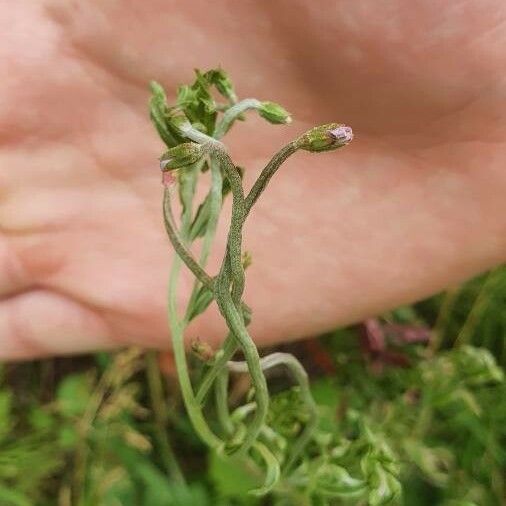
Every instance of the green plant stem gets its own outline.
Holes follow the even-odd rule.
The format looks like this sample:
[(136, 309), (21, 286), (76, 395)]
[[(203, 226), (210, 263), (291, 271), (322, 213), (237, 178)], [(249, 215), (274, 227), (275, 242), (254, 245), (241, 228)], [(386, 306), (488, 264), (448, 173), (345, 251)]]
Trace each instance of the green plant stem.
[(158, 364), (156, 351), (148, 351), (145, 356), (146, 366), (146, 373), (148, 384), (148, 388), (155, 420), (154, 421), (155, 433), (158, 441), (160, 453), (165, 467), (169, 475), (173, 481), (181, 485), (186, 485), (184, 477), (176, 458), (167, 434), (167, 404), (164, 395), (160, 372)]
[(189, 250), (187, 249), (179, 235), (176, 228), (172, 212), (171, 199), (171, 188), (164, 188), (163, 211), (165, 227), (169, 238), (176, 252), (181, 259), (192, 272), (200, 282), (211, 290), (213, 286), (213, 280), (204, 270), (195, 259)]
[[(269, 402), (269, 397), (267, 385), (256, 346), (247, 331), (241, 310), (241, 300), (245, 283), (244, 271), (241, 258), (242, 230), (246, 217), (274, 174), (285, 160), (298, 149), (295, 142), (288, 144), (275, 155), (263, 170), (245, 199), (240, 174), (222, 145), (214, 139), (194, 129), (188, 124), (181, 128), (184, 135), (192, 140), (206, 145), (212, 160), (216, 160), (225, 172), (230, 184), (233, 198), (232, 213), (225, 257), (216, 280), (212, 280), (216, 302), (231, 331), (231, 337), (238, 342), (243, 351), (255, 391), (256, 410), (253, 419), (248, 428), (238, 452), (243, 453), (249, 450), (257, 439), (267, 414)], [(174, 345), (174, 352), (184, 401), (193, 424), (203, 439), (211, 446), (218, 446), (220, 442), (207, 426), (200, 409), (200, 403), (213, 381), (217, 381), (216, 387), (219, 415), (226, 432), (230, 431), (226, 393), (228, 381), (227, 377), (220, 373), (221, 361), (235, 351), (230, 338), (225, 344), (225, 351), (205, 379), (204, 388), (200, 387), (201, 394), (197, 400), (194, 395), (188, 373), (181, 326), (184, 322), (178, 322), (175, 298), (175, 287), (171, 281), (169, 307)], [(198, 280), (204, 284), (209, 283), (209, 278), (185, 248), (181, 248), (182, 243), (174, 233), (173, 220), (169, 214), (168, 229), (179, 249), (178, 253), (195, 274)], [(216, 132), (216, 136), (221, 136), (236, 117), (248, 108), (256, 107), (257, 102), (237, 104), (225, 123)], [(171, 279), (177, 278), (180, 269), (176, 268)], [(186, 212), (189, 207), (191, 216), (191, 203), (183, 206)]]
[(256, 409), (254, 417), (248, 429), (241, 446), (237, 451), (244, 454), (251, 446), (257, 438), (263, 424), (267, 415), (269, 401), (269, 397), (266, 380), (260, 365), (260, 358), (256, 346), (247, 331), (242, 317), (237, 310), (227, 286), (223, 286), (223, 283), (218, 282), (217, 302), (220, 310), (232, 332), (241, 346), (248, 366), (253, 386), (255, 390)]
[[(241, 451), (246, 451), (257, 437), (267, 413), (269, 400), (267, 384), (259, 362), (258, 350), (250, 338), (240, 314), (237, 312), (244, 288), (244, 271), (241, 260), (241, 251), (242, 229), (248, 211), (256, 201), (273, 175), (285, 160), (298, 149), (296, 143), (290, 143), (276, 154), (262, 172), (249, 194), (250, 202), (246, 205), (240, 176), (227, 153), (219, 149), (213, 150), (215, 155), (219, 160), (227, 175), (232, 189), (233, 201), (232, 215), (227, 248), (228, 255), (224, 259), (216, 285), (216, 298), (219, 308), (233, 332), (235, 338), (239, 341), (244, 352), (255, 390), (257, 405), (255, 416), (246, 434)], [(231, 273), (233, 282), (231, 297), (228, 301), (229, 269)], [(236, 307), (231, 307), (230, 302)], [(215, 373), (219, 370), (216, 366)]]
[(184, 344), (183, 327), (177, 311), (177, 282), (179, 275), (181, 263), (177, 258), (174, 261), (169, 284), (169, 321), (171, 330), (173, 350), (175, 360), (183, 399), (185, 406), (193, 426), (198, 435), (206, 444), (212, 448), (217, 449), (222, 446), (222, 441), (214, 434), (208, 426), (199, 405), (196, 401), (192, 387), (188, 369)]
[(238, 309), (239, 307), (245, 283), (245, 276), (241, 258), (242, 238), (242, 228), (245, 218), (244, 195), (241, 178), (239, 172), (228, 155), (223, 149), (218, 148), (213, 150), (212, 154), (218, 161), (220, 165), (224, 170), (229, 181), (231, 188), (233, 201), (232, 206), (232, 213), (227, 243), (227, 253), (222, 264), (218, 277), (224, 285), (227, 283), (227, 264), (229, 265), (233, 283), (232, 290), (232, 298)]
[(188, 122), (188, 123), (180, 125), (180, 130), (183, 136), (184, 136), (191, 140), (200, 144), (205, 144), (209, 142), (217, 142), (214, 138), (196, 129)]
[(229, 376), (228, 369), (224, 366), (220, 371), (216, 379), (215, 386), (215, 392), (216, 408), (218, 419), (225, 432), (226, 437), (232, 436), (234, 432), (234, 426), (231, 420), (228, 405), (228, 394)]
[[(168, 315), (171, 332), (173, 349), (183, 400), (193, 426), (201, 439), (209, 446), (216, 449), (220, 448), (223, 442), (211, 430), (208, 426), (198, 403), (195, 398), (189, 374), (184, 343), (184, 325), (179, 317), (177, 307), (177, 289), (182, 262), (181, 257), (177, 256), (174, 259), (170, 276), (168, 294)], [(192, 215), (192, 202), (195, 191), (197, 174), (200, 168), (197, 164), (191, 170), (188, 188), (184, 188), (181, 193), (183, 202), (183, 213), (181, 223), (181, 233), (183, 242), (189, 233)]]
[[(260, 361), (263, 372), (282, 364), (288, 369), (293, 378), (300, 388), (301, 396), (309, 411), (309, 419), (303, 431), (291, 449), (290, 455), (285, 465), (286, 472), (290, 470), (310, 440), (316, 428), (317, 422), (317, 407), (311, 394), (308, 377), (304, 368), (298, 360), (291, 354), (277, 352), (264, 357)], [(228, 362), (228, 367), (231, 371), (244, 373), (248, 370), (246, 362)]]
[(221, 120), (216, 127), (214, 133), (214, 138), (221, 139), (227, 132), (235, 121), (245, 112), (252, 109), (257, 109), (261, 106), (261, 102), (257, 99), (249, 98), (240, 101), (233, 106), (226, 110)]
[[(238, 349), (237, 340), (231, 332), (227, 336), (220, 351), (215, 355), (215, 360), (202, 379), (197, 392), (197, 400), (201, 403), (203, 402), (211, 386), (219, 372), (233, 356)], [(250, 317), (249, 319), (250, 310), (244, 302), (241, 305), (242, 316), (246, 326), (250, 324)]]
[(225, 367), (227, 363), (233, 356), (237, 349), (237, 341), (231, 333), (229, 333), (221, 349), (217, 354), (214, 362), (208, 370), (200, 383), (196, 396), (197, 401), (201, 404), (203, 403), (209, 390), (214, 382), (220, 371)]
[(262, 171), (245, 199), (245, 219), (251, 210), (251, 209), (265, 189), (271, 178), (286, 160), (299, 149), (296, 141), (292, 141), (276, 153)]
[[(231, 221), (227, 245), (227, 255), (222, 264), (215, 286), (215, 296), (217, 304), (231, 331), (243, 350), (249, 368), (257, 404), (257, 410), (245, 436), (243, 443), (238, 451), (242, 453), (247, 451), (256, 439), (267, 414), (269, 398), (266, 380), (260, 366), (260, 359), (257, 348), (248, 333), (242, 315), (238, 310), (244, 286), (244, 271), (241, 260), (242, 225), (244, 221), (244, 197), (240, 175), (227, 153), (218, 147), (214, 147), (212, 154), (217, 158), (229, 179), (232, 191), (233, 200)], [(229, 290), (230, 275), (233, 281), (232, 294)]]
[(264, 462), (266, 467), (266, 476), (263, 484), (260, 488), (249, 491), (249, 494), (257, 496), (263, 496), (270, 492), (275, 485), (279, 481), (280, 475), (280, 468), (278, 460), (266, 446), (258, 441), (253, 444), (253, 449), (257, 452)]
[[(218, 174), (220, 166), (224, 168), (232, 188), (233, 200), (234, 198), (231, 225), (227, 247), (227, 251), (230, 261), (235, 288), (238, 294), (238, 305), (244, 286), (244, 272), (241, 260), (241, 226), (244, 214), (244, 198), (241, 179), (239, 173), (221, 144), (208, 136), (188, 127), (184, 132), (187, 137), (206, 146), (211, 155), (211, 166), (214, 170), (214, 181), (218, 190)], [(233, 429), (227, 421), (226, 409), (228, 413), (228, 406), (225, 406), (227, 396), (224, 389), (228, 384), (223, 377), (219, 378), (218, 393), (220, 404), (220, 412), (226, 433)], [(244, 342), (244, 335), (238, 338), (245, 352), (245, 356), (249, 356), (250, 362), (259, 361), (258, 352), (256, 352), (256, 359), (252, 351), (252, 346), (256, 350), (251, 338), (246, 334), (250, 342)], [(225, 259), (221, 271), (221, 279), (228, 288), (230, 274), (226, 268), (227, 260)], [(204, 252), (206, 261), (208, 254), (207, 247), (210, 248), (214, 234), (214, 229), (209, 236), (209, 243)], [(221, 200), (215, 209), (216, 226), (221, 205)], [(191, 399), (187, 396), (192, 408), (199, 405), (195, 398)], [(221, 171), (219, 189), (221, 198)], [(259, 382), (258, 373), (253, 381)], [(265, 405), (260, 399), (260, 406)], [(192, 417), (197, 417), (196, 410)], [(259, 392), (263, 391), (260, 384)], [(191, 383), (186, 386), (191, 388)], [(262, 375), (261, 379), (265, 380)]]

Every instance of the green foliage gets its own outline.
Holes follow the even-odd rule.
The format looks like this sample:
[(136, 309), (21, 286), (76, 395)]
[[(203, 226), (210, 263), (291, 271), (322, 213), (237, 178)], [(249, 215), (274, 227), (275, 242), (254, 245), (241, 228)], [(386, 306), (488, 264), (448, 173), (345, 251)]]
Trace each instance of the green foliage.
[(56, 399), (58, 406), (58, 410), (64, 417), (77, 417), (83, 415), (90, 400), (92, 389), (92, 378), (86, 374), (74, 374), (65, 378), (60, 384), (56, 393)]
[[(386, 368), (380, 375), (371, 373), (362, 357), (362, 351), (353, 336), (339, 333), (330, 338), (330, 348), (346, 350), (346, 361), (341, 357), (341, 368), (348, 372), (337, 376), (331, 384), (327, 378), (313, 385), (318, 403), (332, 408), (323, 412), (326, 418), (333, 415), (334, 438), (341, 465), (348, 469), (353, 469), (353, 463), (359, 456), (354, 453), (362, 440), (356, 422), (365, 423), (389, 447), (388, 458), (398, 471), (403, 490), (405, 504), (414, 505), (439, 504), (468, 504), (501, 505), (504, 492), (504, 471), (506, 467), (506, 452), (503, 445), (506, 440), (506, 388), (502, 371), (488, 350), (465, 346), (427, 356), (426, 350), (418, 347), (416, 363), (407, 369)], [(327, 432), (333, 423), (330, 419), (321, 425)], [(378, 489), (385, 489), (389, 476), (382, 475), (383, 483)], [(375, 500), (375, 495), (369, 494), (371, 505)], [(362, 464), (362, 470), (366, 476), (367, 471)], [(382, 456), (380, 462), (387, 462)]]
[(463, 344), (468, 344), (489, 349), (502, 367), (506, 367), (506, 266), (501, 266), (492, 271), (477, 277), (467, 283), (444, 294), (438, 295), (418, 305), (419, 314), (430, 321), (434, 321), (438, 337), (443, 347), (453, 346), (455, 342)]
[[(156, 453), (152, 450), (150, 425), (143, 425), (149, 412), (137, 402), (141, 391), (136, 376), (143, 366), (143, 357), (139, 350), (131, 349), (113, 356), (102, 375), (98, 378), (93, 366), (88, 372), (71, 374), (62, 378), (54, 393), (54, 401), (41, 406), (36, 394), (30, 399), (28, 410), (14, 412), (17, 406), (8, 385), (4, 385), (0, 397), (0, 505), (57, 504), (56, 497), (80, 506), (97, 505), (132, 505), (143, 504), (184, 506), (194, 504), (206, 504), (206, 492), (202, 486), (186, 487), (172, 483), (156, 463)], [(12, 366), (15, 373), (17, 368), (27, 366)]]

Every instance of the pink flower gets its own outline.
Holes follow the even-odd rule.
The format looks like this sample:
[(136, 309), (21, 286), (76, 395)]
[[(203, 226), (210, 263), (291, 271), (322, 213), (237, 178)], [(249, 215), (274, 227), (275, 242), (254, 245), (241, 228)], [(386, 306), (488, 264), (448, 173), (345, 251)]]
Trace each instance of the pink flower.
[(351, 127), (345, 125), (341, 125), (329, 131), (330, 136), (334, 138), (337, 141), (342, 144), (347, 144), (353, 140), (353, 132)]

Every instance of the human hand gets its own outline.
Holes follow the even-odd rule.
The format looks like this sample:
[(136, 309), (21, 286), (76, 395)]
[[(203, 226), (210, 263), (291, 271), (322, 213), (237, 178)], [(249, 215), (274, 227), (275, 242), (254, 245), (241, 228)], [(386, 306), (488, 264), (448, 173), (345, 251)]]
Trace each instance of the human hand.
[[(297, 154), (279, 172), (259, 202), (246, 227), (245, 241), (255, 260), (248, 273), (246, 299), (255, 312), (251, 332), (259, 343), (299, 337), (355, 321), (396, 305), (421, 298), (504, 260), (506, 248), (505, 158), (506, 129), (503, 66), (506, 7), (499, 0), (473, 1), (443, 7), (434, 1), (378, 3), (364, 0), (321, 6), (300, 1), (259, 6), (258, 2), (228, 2), (198, 3), (173, 7), (162, 1), (136, 3), (44, 1), (15, 3), (2, 11), (0, 126), (2, 133), (0, 188), (0, 357), (11, 359), (94, 350), (132, 343), (168, 347), (165, 305), (167, 276), (172, 252), (164, 233), (161, 215), (161, 189), (157, 159), (163, 149), (147, 117), (148, 80), (156, 78), (169, 90), (190, 79), (192, 69), (220, 65), (230, 73), (240, 96), (277, 100), (294, 114), (293, 126), (275, 128), (252, 119), (238, 126), (226, 141), (237, 164), (247, 167), (249, 184), (275, 150), (311, 126), (336, 120), (353, 126), (356, 140), (346, 150), (322, 155)], [(218, 317), (212, 314), (198, 320), (192, 331), (205, 339), (218, 339), (222, 332)], [(223, 233), (216, 248), (224, 246)]]

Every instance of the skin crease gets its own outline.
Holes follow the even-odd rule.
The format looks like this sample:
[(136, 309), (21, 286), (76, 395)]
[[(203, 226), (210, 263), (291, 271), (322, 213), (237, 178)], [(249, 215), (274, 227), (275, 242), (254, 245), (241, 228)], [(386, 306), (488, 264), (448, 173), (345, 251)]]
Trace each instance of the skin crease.
[[(11, 2), (0, 11), (0, 141), (0, 359), (15, 359), (80, 352), (132, 343), (167, 348), (169, 340), (165, 311), (166, 284), (171, 255), (161, 219), (161, 186), (157, 159), (163, 148), (147, 118), (148, 80), (157, 78), (169, 91), (192, 78), (192, 69), (221, 66), (231, 74), (240, 96), (278, 101), (295, 115), (289, 128), (267, 125), (253, 115), (235, 128), (226, 141), (235, 162), (247, 168), (247, 185), (278, 148), (313, 125), (336, 121), (351, 125), (356, 135), (352, 145), (336, 152), (320, 154), (298, 153), (277, 174), (255, 208), (245, 229), (245, 245), (255, 260), (247, 275), (246, 299), (255, 312), (251, 332), (259, 344), (311, 335), (422, 298), (506, 260), (506, 80), (504, 70), (506, 43), (506, 4), (499, 0), (446, 2), (419, 0), (414, 2), (357, 0), (324, 3), (284, 0), (278, 2), (228, 1), (206, 2), (130, 1), (63, 1)], [(223, 325), (215, 311), (196, 322), (191, 333), (213, 341), (223, 336)], [(210, 271), (214, 272), (223, 249), (226, 224), (224, 219)]]

